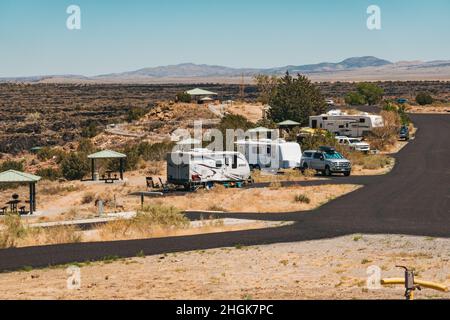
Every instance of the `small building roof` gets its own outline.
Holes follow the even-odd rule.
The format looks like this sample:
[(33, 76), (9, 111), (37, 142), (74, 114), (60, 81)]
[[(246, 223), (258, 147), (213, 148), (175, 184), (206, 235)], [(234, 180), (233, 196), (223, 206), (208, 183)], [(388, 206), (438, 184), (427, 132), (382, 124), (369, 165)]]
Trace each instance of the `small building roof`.
[(37, 182), (42, 179), (41, 178), (41, 177), (31, 174), (17, 171), (13, 170), (9, 170), (2, 173), (0, 173), (0, 183), (33, 183)]
[(215, 96), (219, 95), (217, 93), (205, 90), (199, 88), (195, 88), (195, 89), (187, 91), (185, 92), (188, 94), (192, 96), (207, 96), (211, 95)]
[(249, 133), (257, 133), (272, 132), (273, 130), (274, 129), (270, 129), (263, 127), (260, 127), (256, 128), (248, 130)]
[(299, 123), (291, 120), (288, 120), (278, 123), (278, 126), (298, 126), (301, 124)]
[(124, 158), (128, 157), (126, 155), (115, 151), (109, 150), (104, 150), (90, 155), (89, 154), (88, 159), (117, 159)]

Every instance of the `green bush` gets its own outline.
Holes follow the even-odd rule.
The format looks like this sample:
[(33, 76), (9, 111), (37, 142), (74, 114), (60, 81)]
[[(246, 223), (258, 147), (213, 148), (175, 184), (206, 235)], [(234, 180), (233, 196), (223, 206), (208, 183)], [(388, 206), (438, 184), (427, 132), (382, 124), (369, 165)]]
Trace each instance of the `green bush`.
[(61, 166), (62, 176), (68, 180), (79, 180), (83, 178), (90, 170), (90, 165), (86, 155), (78, 153), (71, 153), (62, 161)]
[(384, 89), (383, 89), (375, 84), (371, 83), (359, 83), (357, 86), (357, 92), (365, 98), (367, 104), (372, 105), (373, 105), (377, 104), (381, 102), (384, 94)]
[(177, 94), (177, 100), (178, 102), (187, 103), (191, 103), (192, 101), (192, 96), (185, 92), (181, 92)]
[(311, 202), (310, 198), (305, 195), (301, 194), (295, 196), (295, 202), (298, 202), (308, 204)]
[(287, 120), (292, 120), (305, 125), (309, 122), (309, 117), (313, 115), (320, 114), (326, 111), (326, 102), (320, 91), (319, 87), (314, 84), (306, 77), (302, 75), (298, 75), (296, 78), (287, 73), (284, 77), (279, 80), (276, 87), (271, 96), (269, 102), (271, 108), (268, 115), (270, 119), (277, 123)]
[(81, 136), (85, 138), (92, 138), (99, 134), (100, 132), (100, 131), (96, 123), (95, 122), (91, 122), (88, 126), (84, 127), (81, 132)]
[(366, 104), (366, 100), (364, 96), (357, 92), (349, 92), (345, 97), (345, 101), (347, 105), (357, 106), (358, 105), (364, 105)]
[(420, 92), (416, 97), (416, 101), (419, 105), (423, 106), (425, 105), (429, 105), (433, 103), (433, 97), (429, 94), (425, 92)]
[(47, 161), (51, 159), (55, 158), (56, 163), (60, 163), (64, 158), (66, 154), (63, 150), (55, 148), (45, 147), (40, 150), (39, 150), (37, 154), (37, 158), (42, 161)]
[(146, 116), (147, 111), (146, 109), (137, 107), (134, 107), (128, 111), (127, 117), (127, 121), (130, 122), (136, 121), (143, 117), (145, 114)]
[(39, 169), (36, 173), (36, 174), (46, 180), (54, 181), (60, 179), (62, 176), (61, 172), (59, 169), (49, 168), (42, 168), (44, 169)]
[(79, 141), (78, 150), (77, 148), (78, 152), (79, 152), (87, 154), (93, 153), (95, 151), (95, 147), (92, 142), (89, 138), (84, 138)]
[(3, 172), (9, 170), (24, 171), (24, 161), (22, 160), (20, 161), (8, 160), (0, 164), (0, 172)]
[(254, 127), (254, 124), (249, 121), (244, 117), (240, 115), (232, 114), (227, 114), (222, 118), (220, 123), (219, 126), (219, 130), (220, 130), (224, 133), (225, 133), (227, 129), (231, 129), (235, 130), (237, 129), (241, 129), (245, 131)]

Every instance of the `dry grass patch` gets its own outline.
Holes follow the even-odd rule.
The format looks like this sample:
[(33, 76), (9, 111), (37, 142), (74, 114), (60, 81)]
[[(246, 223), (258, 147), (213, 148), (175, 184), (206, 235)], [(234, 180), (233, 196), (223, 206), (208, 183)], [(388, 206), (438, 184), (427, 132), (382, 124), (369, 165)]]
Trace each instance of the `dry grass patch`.
[(3, 219), (0, 231), (0, 248), (26, 247), (29, 246), (46, 245), (68, 243), (76, 243), (82, 241), (82, 237), (81, 230), (73, 226), (61, 226), (49, 228), (29, 228), (23, 224), (23, 222), (20, 217), (13, 215), (9, 215)]
[(128, 220), (119, 220), (107, 223), (98, 229), (98, 233), (101, 240), (110, 240), (131, 239), (148, 238), (154, 236), (156, 232), (167, 229), (177, 229), (189, 227), (189, 221), (177, 208), (170, 206), (151, 205), (146, 207), (138, 212), (135, 218)]
[[(211, 210), (211, 208), (221, 208), (219, 211), (234, 212), (252, 212), (265, 213), (290, 212), (311, 210), (320, 206), (327, 202), (345, 194), (356, 190), (360, 186), (352, 185), (335, 185), (313, 186), (301, 187), (299, 186), (280, 188), (275, 185), (269, 188), (253, 189), (226, 189), (222, 187), (208, 191), (204, 190), (184, 196), (172, 196), (161, 199), (149, 199), (148, 201), (156, 205), (170, 204), (182, 210)], [(310, 199), (309, 203), (306, 201), (296, 201), (297, 195)]]

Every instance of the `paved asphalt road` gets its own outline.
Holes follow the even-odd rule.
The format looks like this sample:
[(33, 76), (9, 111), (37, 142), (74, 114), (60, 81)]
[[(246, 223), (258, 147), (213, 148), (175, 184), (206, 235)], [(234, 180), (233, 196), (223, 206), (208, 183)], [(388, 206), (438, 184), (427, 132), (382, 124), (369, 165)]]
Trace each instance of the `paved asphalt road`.
[[(99, 260), (107, 256), (132, 257), (142, 251), (148, 255), (242, 245), (258, 245), (329, 238), (357, 233), (368, 234), (399, 234), (438, 237), (450, 237), (450, 115), (413, 115), (413, 120), (419, 128), (416, 139), (409, 144), (397, 155), (397, 165), (390, 174), (384, 176), (366, 177), (333, 178), (333, 183), (363, 183), (364, 188), (338, 199), (310, 213), (268, 214), (244, 214), (237, 217), (267, 220), (281, 220), (296, 221), (293, 225), (277, 228), (191, 236), (114, 242), (74, 244), (0, 250), (0, 270), (15, 270), (25, 266), (40, 267), (92, 260)], [(232, 216), (237, 218), (230, 213), (222, 216)], [(192, 218), (199, 216), (193, 213)]]

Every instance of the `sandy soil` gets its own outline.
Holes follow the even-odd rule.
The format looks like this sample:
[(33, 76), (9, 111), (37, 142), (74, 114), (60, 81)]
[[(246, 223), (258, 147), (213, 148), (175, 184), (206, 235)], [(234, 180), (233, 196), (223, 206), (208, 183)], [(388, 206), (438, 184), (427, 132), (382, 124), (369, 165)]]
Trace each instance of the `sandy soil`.
[[(0, 274), (0, 299), (381, 299), (403, 299), (403, 289), (399, 287), (388, 287), (376, 290), (367, 289), (367, 267), (375, 265), (382, 269), (382, 278), (402, 277), (402, 270), (395, 268), (396, 264), (406, 265), (418, 271), (418, 278), (450, 285), (450, 240), (403, 236), (370, 235), (353, 235), (335, 239), (254, 247), (237, 247), (113, 261), (81, 265), (81, 288), (77, 290), (66, 289), (68, 276), (65, 267), (50, 269)], [(415, 295), (417, 299), (450, 299), (450, 294), (425, 289)]]
[(432, 113), (441, 114), (446, 114), (450, 113), (450, 103), (434, 103), (434, 104), (427, 106), (409, 106), (406, 110), (410, 113), (415, 113), (428, 114)]
[(227, 109), (228, 112), (246, 117), (251, 122), (255, 123), (262, 119), (263, 118), (264, 110), (264, 106), (261, 104), (251, 104), (245, 103), (235, 102), (231, 105)]

